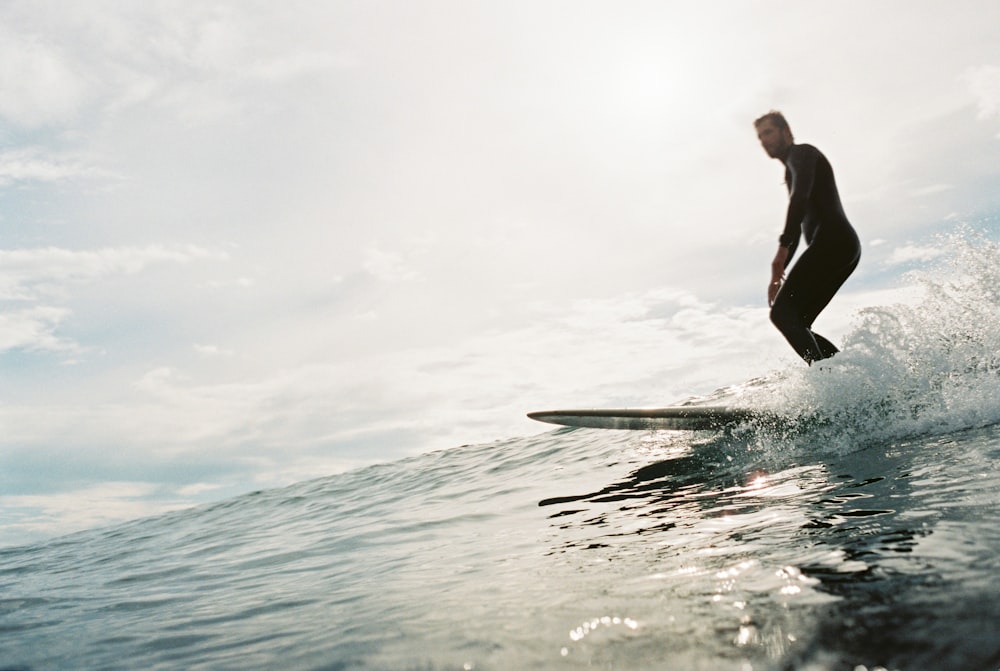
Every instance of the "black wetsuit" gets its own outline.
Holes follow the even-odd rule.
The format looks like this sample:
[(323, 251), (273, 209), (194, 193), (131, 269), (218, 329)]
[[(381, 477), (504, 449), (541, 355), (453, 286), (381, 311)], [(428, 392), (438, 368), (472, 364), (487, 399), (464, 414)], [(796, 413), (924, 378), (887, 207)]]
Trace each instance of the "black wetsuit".
[(818, 149), (808, 144), (793, 144), (784, 160), (790, 199), (785, 228), (778, 242), (789, 250), (786, 267), (792, 258), (803, 234), (809, 245), (789, 272), (774, 301), (770, 314), (771, 320), (801, 357), (809, 363), (832, 356), (839, 350), (831, 343), (811, 330), (813, 322), (857, 266), (860, 256), (860, 244), (856, 233), (844, 213), (830, 163)]

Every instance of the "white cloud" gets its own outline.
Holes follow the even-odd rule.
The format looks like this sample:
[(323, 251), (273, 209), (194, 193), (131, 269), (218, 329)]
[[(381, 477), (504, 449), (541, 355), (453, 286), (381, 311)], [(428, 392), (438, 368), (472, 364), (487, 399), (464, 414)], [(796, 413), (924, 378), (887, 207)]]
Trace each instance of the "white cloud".
[[(226, 261), (228, 255), (189, 245), (173, 246), (152, 245), (145, 247), (128, 247), (81, 251), (55, 248), (0, 250), (0, 300), (10, 301), (12, 305), (30, 305), (0, 312), (0, 353), (16, 351), (29, 352), (52, 352), (77, 355), (100, 349), (104, 343), (82, 343), (74, 336), (70, 321), (89, 323), (93, 316), (79, 312), (87, 309), (74, 302), (74, 296), (82, 285), (93, 284), (123, 276), (135, 276), (156, 265), (169, 264), (184, 266), (199, 261)], [(104, 302), (122, 300), (122, 294), (105, 292), (103, 296)], [(112, 326), (107, 317), (98, 317), (104, 329)], [(226, 351), (218, 348), (215, 353), (221, 356)]]
[(71, 120), (87, 101), (88, 89), (86, 78), (77, 72), (71, 56), (37, 33), (22, 34), (5, 24), (0, 24), (0, 116), (17, 125), (32, 128)]
[(965, 73), (964, 78), (976, 100), (979, 118), (983, 120), (1000, 115), (1000, 66), (994, 65), (985, 65), (970, 69)]
[(155, 515), (190, 506), (190, 498), (202, 492), (187, 492), (182, 496), (174, 496), (152, 483), (107, 481), (54, 494), (34, 495), (0, 495), (0, 507), (8, 517), (6, 527), (0, 530), (0, 543), (4, 536), (17, 540), (63, 534), (118, 522), (122, 520)]
[(332, 54), (328, 52), (311, 50), (294, 52), (278, 56), (270, 60), (256, 63), (251, 67), (251, 71), (255, 77), (268, 81), (281, 81), (304, 76), (312, 76), (335, 70), (344, 70), (357, 67), (357, 63), (348, 57)]
[(928, 262), (938, 258), (944, 255), (946, 251), (940, 247), (914, 245), (910, 244), (895, 248), (891, 254), (883, 263), (888, 266), (893, 266), (917, 262)]
[(390, 282), (398, 282), (411, 281), (419, 278), (419, 274), (411, 267), (407, 263), (400, 253), (385, 250), (371, 246), (365, 252), (363, 266), (364, 270), (379, 280)]
[(108, 179), (114, 176), (77, 157), (54, 155), (49, 155), (40, 149), (31, 147), (0, 152), (0, 186), (23, 182), (55, 182), (77, 178), (97, 178)]
[[(18, 428), (21, 443), (45, 444), (61, 436), (62, 443), (100, 444), (104, 433), (112, 430), (118, 442), (162, 453), (194, 455), (211, 446), (216, 455), (229, 453), (238, 458), (267, 459), (277, 445), (288, 462), (338, 444), (345, 445), (364, 433), (399, 431), (393, 446), (395, 457), (419, 449), (448, 447), (453, 440), (490, 440), (534, 429), (522, 416), (534, 406), (562, 402), (597, 402), (604, 394), (644, 403), (664, 403), (740, 380), (746, 373), (764, 364), (764, 358), (743, 356), (744, 351), (779, 352), (785, 348), (767, 321), (765, 308), (719, 309), (686, 292), (655, 290), (643, 295), (584, 301), (539, 315), (533, 325), (476, 335), (454, 346), (417, 347), (334, 362), (310, 362), (288, 369), (246, 373), (230, 382), (203, 382), (199, 370), (163, 366), (150, 369), (135, 381), (133, 389), (140, 394), (122, 403), (90, 402), (77, 409), (42, 410), (59, 421), (35, 422), (29, 407), (5, 417), (5, 425)], [(428, 403), (435, 407), (433, 420), (424, 414)], [(215, 355), (216, 347), (199, 349)]]
[(955, 186), (948, 184), (933, 184), (913, 189), (910, 193), (915, 197), (917, 197), (933, 195), (948, 191), (953, 190)]
[(215, 345), (209, 345), (195, 344), (194, 348), (197, 353), (205, 357), (231, 357), (235, 355), (233, 351), (229, 349), (219, 347)]
[(243, 276), (231, 279), (221, 280), (213, 280), (206, 283), (206, 287), (213, 289), (224, 289), (229, 288), (248, 289), (253, 287), (258, 283), (252, 278)]
[(63, 295), (68, 284), (89, 281), (113, 275), (135, 274), (156, 263), (188, 264), (198, 260), (225, 261), (229, 255), (190, 245), (180, 246), (151, 245), (146, 247), (128, 247), (93, 250), (74, 250), (55, 248), (0, 250), (0, 299), (15, 300), (37, 300), (55, 295)]
[(77, 345), (56, 335), (55, 330), (70, 314), (69, 309), (41, 306), (30, 309), (0, 312), (0, 353), (15, 349), (42, 350), (64, 352), (74, 352), (79, 350)]
[(66, 12), (62, 21), (49, 21), (46, 28), (58, 34), (85, 54), (84, 63), (101, 75), (93, 88), (100, 97), (98, 103), (116, 116), (137, 107), (148, 106), (169, 112), (175, 121), (190, 126), (243, 122), (246, 118), (273, 112), (287, 104), (282, 97), (260, 96), (261, 86), (273, 87), (350, 67), (352, 60), (330, 51), (331, 40), (316, 40), (316, 31), (324, 31), (322, 16), (307, 17), (301, 26), (286, 13), (225, 2), (208, 4), (184, 3), (182, 13), (157, 7), (132, 5), (125, 11), (111, 11), (95, 17), (92, 12)]

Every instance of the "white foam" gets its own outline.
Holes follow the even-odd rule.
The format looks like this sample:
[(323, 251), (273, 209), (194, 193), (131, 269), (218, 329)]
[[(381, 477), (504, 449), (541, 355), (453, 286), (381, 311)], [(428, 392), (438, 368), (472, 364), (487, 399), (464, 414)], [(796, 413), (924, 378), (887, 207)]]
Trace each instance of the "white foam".
[(811, 434), (821, 430), (833, 450), (859, 446), (858, 441), (889, 440), (918, 435), (936, 435), (1000, 422), (1000, 245), (964, 228), (939, 239), (938, 247), (946, 252), (933, 267), (907, 276), (918, 291), (909, 302), (868, 307), (860, 311), (853, 329), (845, 336), (843, 351), (834, 358), (751, 383), (732, 392), (743, 403), (774, 409), (783, 415), (801, 418)]

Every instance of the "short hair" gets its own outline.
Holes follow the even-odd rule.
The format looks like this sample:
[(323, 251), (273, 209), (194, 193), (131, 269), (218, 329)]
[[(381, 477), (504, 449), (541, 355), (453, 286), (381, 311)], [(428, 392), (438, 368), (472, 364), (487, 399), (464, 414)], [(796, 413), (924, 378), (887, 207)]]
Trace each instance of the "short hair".
[(770, 121), (780, 130), (788, 130), (790, 135), (791, 133), (790, 127), (782, 112), (775, 110), (771, 110), (754, 121), (755, 128), (759, 128), (764, 123)]

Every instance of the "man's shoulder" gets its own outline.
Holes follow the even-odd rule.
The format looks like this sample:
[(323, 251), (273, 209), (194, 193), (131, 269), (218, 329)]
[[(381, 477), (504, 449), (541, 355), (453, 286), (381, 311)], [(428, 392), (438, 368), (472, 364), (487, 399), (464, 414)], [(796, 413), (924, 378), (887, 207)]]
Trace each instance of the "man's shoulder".
[(796, 143), (791, 146), (785, 159), (786, 166), (794, 171), (805, 166), (814, 165), (816, 161), (824, 158), (822, 153), (813, 145)]
[(789, 151), (789, 157), (798, 156), (804, 157), (811, 156), (822, 155), (822, 153), (813, 145), (805, 143), (797, 143), (792, 145)]

